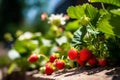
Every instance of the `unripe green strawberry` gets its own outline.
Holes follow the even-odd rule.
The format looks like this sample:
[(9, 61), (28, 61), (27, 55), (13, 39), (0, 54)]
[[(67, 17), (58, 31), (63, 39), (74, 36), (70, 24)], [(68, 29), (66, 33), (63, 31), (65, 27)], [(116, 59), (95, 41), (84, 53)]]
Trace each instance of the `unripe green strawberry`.
[(29, 58), (28, 57), (28, 61), (32, 63), (37, 61), (39, 58), (40, 57), (36, 54), (31, 54)]
[(80, 60), (84, 62), (87, 62), (92, 56), (92, 54), (90, 50), (86, 49), (82, 49), (80, 52)]
[(47, 68), (44, 67), (40, 67), (40, 71), (41, 73), (45, 73), (45, 69)]
[(70, 60), (74, 60), (77, 59), (78, 55), (78, 54), (77, 50), (73, 48), (73, 49), (68, 50), (68, 56)]
[(98, 61), (95, 56), (93, 56), (88, 60), (88, 64), (91, 66), (96, 66), (98, 62)]
[(80, 23), (84, 26), (85, 26), (89, 23), (90, 19), (89, 17), (86, 16), (82, 17), (82, 18)]
[(56, 60), (55, 65), (58, 70), (63, 69), (65, 66), (65, 62), (62, 60)]
[(101, 58), (103, 59), (99, 59), (99, 64), (101, 67), (105, 67), (107, 64), (107, 59), (105, 58)]

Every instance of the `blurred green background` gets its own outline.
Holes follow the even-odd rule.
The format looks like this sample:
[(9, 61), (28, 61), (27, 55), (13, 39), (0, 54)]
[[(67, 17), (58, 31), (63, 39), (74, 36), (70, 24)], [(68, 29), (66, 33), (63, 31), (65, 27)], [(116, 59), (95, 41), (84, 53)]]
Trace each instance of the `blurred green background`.
[(47, 25), (45, 23), (40, 20), (40, 15), (44, 12), (48, 13), (46, 14), (56, 13), (54, 14), (60, 13), (64, 13), (64, 14), (66, 13), (66, 9), (70, 6), (72, 5), (76, 5), (80, 3), (82, 3), (88, 0), (0, 0), (0, 31), (1, 29), (0, 33), (1, 37), (0, 35), (0, 41), (4, 41), (3, 35), (7, 32), (12, 33), (14, 36), (14, 32), (15, 34), (16, 30), (29, 31), (35, 32), (38, 31), (44, 33), (47, 31)]

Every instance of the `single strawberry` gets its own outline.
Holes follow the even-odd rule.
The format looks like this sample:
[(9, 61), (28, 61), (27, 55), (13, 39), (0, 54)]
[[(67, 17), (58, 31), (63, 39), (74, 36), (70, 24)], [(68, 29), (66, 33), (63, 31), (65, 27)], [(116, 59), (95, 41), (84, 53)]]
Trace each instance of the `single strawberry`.
[(45, 66), (45, 74), (50, 75), (54, 72), (54, 68), (53, 68), (52, 64), (48, 64), (50, 65)]
[(39, 58), (39, 56), (38, 55), (34, 53), (33, 55), (32, 53), (28, 59), (28, 61), (32, 63), (37, 61)]
[(51, 55), (49, 59), (50, 62), (54, 62), (57, 57), (55, 55)]
[(68, 50), (68, 56), (70, 60), (74, 60), (77, 59), (78, 55), (78, 54), (77, 50), (73, 48), (73, 49)]
[(63, 69), (65, 66), (65, 62), (62, 60), (56, 60), (55, 65), (58, 70)]
[(86, 49), (82, 49), (80, 52), (80, 60), (84, 62), (86, 62), (91, 58), (92, 54), (90, 50)]
[(88, 64), (91, 66), (96, 66), (98, 62), (98, 61), (95, 56), (93, 56), (88, 60)]
[(103, 59), (99, 59), (99, 64), (101, 67), (105, 67), (107, 64), (107, 59), (105, 58), (101, 58)]
[(45, 69), (47, 68), (44, 67), (40, 67), (40, 72), (44, 74), (45, 73)]
[(85, 66), (86, 64), (86, 62), (81, 61), (79, 57), (77, 60), (77, 63), (81, 66)]

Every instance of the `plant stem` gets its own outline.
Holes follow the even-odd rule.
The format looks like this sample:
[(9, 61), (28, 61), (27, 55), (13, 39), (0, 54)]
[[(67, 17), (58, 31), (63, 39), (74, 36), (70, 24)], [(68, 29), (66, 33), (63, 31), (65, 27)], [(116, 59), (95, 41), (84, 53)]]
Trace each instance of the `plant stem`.
[(105, 10), (105, 7), (103, 3), (101, 3), (102, 8)]

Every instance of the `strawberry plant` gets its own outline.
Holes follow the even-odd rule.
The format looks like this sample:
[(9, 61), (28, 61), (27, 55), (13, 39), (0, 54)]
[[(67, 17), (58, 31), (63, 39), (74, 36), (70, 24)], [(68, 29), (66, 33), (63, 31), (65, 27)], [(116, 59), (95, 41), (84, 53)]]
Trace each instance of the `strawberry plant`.
[[(119, 18), (120, 20), (120, 12), (119, 10), (120, 4), (119, 0), (89, 0), (90, 3), (100, 2), (102, 7), (99, 9), (95, 7), (91, 4), (86, 3), (82, 4), (84, 5), (72, 6), (67, 9), (67, 12), (70, 17), (70, 18), (74, 19), (74, 21), (70, 23), (74, 23), (74, 26), (78, 26), (78, 28), (74, 33), (72, 41), (72, 46), (77, 49), (80, 50), (79, 59), (78, 57), (77, 62), (82, 66), (84, 66), (86, 63), (87, 62), (92, 66), (97, 65), (95, 64), (100, 65), (97, 63), (98, 59), (102, 58), (106, 58), (107, 59), (107, 63), (106, 61), (104, 62), (103, 60), (103, 64), (109, 63), (107, 64), (112, 65), (117, 65), (119, 61), (120, 55), (120, 45), (119, 47), (120, 41), (119, 43), (120, 37), (120, 26), (119, 28), (120, 23)], [(81, 51), (85, 48), (91, 51)], [(107, 7), (104, 6), (104, 4), (107, 4)], [(93, 54), (96, 57), (91, 57)], [(99, 62), (102, 64), (102, 61)], [(110, 64), (109, 62), (110, 60)], [(91, 54), (92, 52), (92, 55)]]
[[(70, 18), (66, 15), (60, 14), (52, 14), (49, 16), (45, 13), (44, 12), (41, 16), (41, 20), (46, 22), (46, 24), (49, 24), (49, 28), (47, 32), (43, 34), (39, 32), (31, 33), (33, 32), (16, 32), (16, 36), (15, 37), (14, 42), (10, 51), (10, 52), (8, 53), (13, 54), (11, 51), (14, 51), (15, 54), (18, 55), (15, 59), (14, 57), (13, 63), (16, 64), (15, 66), (11, 68), (12, 64), (11, 63), (10, 69), (14, 69), (17, 65), (22, 71), (26, 70), (39, 69), (40, 67), (40, 71), (49, 75), (56, 70), (62, 69), (66, 67), (73, 67), (73, 62), (68, 60), (67, 55), (67, 53), (71, 46), (70, 42), (73, 36), (73, 34), (69, 31), (65, 31), (64, 27), (67, 22), (67, 20)], [(46, 66), (50, 61), (51, 65), (47, 66)], [(9, 35), (8, 35), (6, 39), (10, 38), (9, 37)], [(53, 68), (53, 67), (55, 67), (54, 71)], [(13, 71), (11, 70), (10, 70), (11, 72)], [(9, 39), (10, 40), (13, 38)], [(49, 71), (50, 69), (50, 73)], [(66, 63), (68, 64), (65, 64)]]
[[(89, 0), (90, 3), (100, 2), (98, 3), (100, 3), (102, 7), (98, 9), (91, 4), (88, 3), (84, 3), (83, 5), (71, 6), (67, 9), (68, 17), (67, 15), (59, 14), (52, 14), (49, 16), (45, 13), (44, 12), (41, 16), (41, 20), (47, 22), (49, 29), (43, 34), (39, 32), (34, 33), (30, 32), (17, 32), (16, 37), (13, 44), (11, 49), (12, 53), (17, 54), (17, 57), (12, 59), (14, 59), (9, 71), (13, 71), (10, 69), (15, 69), (13, 68), (13, 64), (15, 68), (16, 64), (20, 67), (21, 70), (38, 69), (40, 68), (40, 71), (48, 75), (51, 75), (54, 71), (59, 70), (66, 68), (70, 68), (78, 66), (76, 64), (76, 63), (83, 67), (84, 66), (92, 66), (90, 67), (98, 66), (103, 67), (109, 65), (120, 65), (118, 64), (120, 56), (120, 19), (120, 2), (117, 0)], [(8, 33), (5, 37), (6, 39), (11, 41), (13, 39), (10, 34), (8, 36)], [(104, 4), (107, 4), (107, 7), (104, 7)], [(68, 20), (68, 19), (73, 19), (69, 21)], [(35, 54), (30, 54), (33, 53)]]

